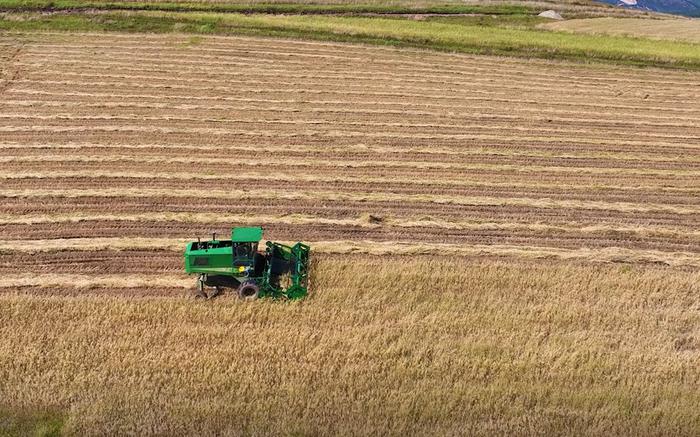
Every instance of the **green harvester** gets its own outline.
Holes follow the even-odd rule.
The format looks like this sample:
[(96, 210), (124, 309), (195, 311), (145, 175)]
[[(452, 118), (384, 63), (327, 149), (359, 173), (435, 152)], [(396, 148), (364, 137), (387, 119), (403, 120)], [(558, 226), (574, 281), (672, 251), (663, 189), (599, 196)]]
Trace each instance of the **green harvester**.
[[(290, 246), (274, 242), (267, 242), (264, 251), (258, 251), (258, 247), (263, 235), (263, 229), (259, 227), (237, 227), (232, 229), (231, 240), (217, 240), (215, 233), (210, 241), (198, 241), (188, 243), (184, 254), (186, 274), (198, 274), (197, 287), (197, 295), (209, 299), (221, 293), (223, 288), (235, 289), (240, 298), (251, 299), (266, 297), (289, 299), (297, 299), (305, 297), (308, 292), (308, 279), (310, 247), (300, 242)], [(206, 294), (205, 286), (215, 288), (212, 293)]]

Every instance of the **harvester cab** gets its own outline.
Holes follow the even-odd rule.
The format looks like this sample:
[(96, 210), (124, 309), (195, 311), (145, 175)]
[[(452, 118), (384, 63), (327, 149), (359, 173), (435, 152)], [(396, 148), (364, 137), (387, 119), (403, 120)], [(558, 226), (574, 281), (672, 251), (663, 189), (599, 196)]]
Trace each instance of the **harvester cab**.
[[(221, 293), (225, 287), (234, 289), (240, 298), (249, 299), (264, 297), (295, 299), (305, 297), (308, 291), (309, 246), (301, 243), (290, 246), (274, 242), (267, 242), (264, 251), (258, 251), (259, 244), (262, 239), (263, 231), (261, 227), (233, 227), (230, 240), (217, 240), (215, 233), (210, 241), (189, 242), (185, 251), (185, 271), (189, 274), (198, 274), (197, 285), (197, 295), (206, 298), (211, 298)], [(204, 287), (214, 287), (214, 292), (207, 294)]]

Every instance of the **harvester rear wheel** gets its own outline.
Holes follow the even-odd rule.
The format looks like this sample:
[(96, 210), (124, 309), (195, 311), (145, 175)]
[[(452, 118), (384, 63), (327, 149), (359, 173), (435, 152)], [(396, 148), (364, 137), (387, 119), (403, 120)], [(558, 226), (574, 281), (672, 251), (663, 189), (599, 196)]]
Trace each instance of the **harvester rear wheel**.
[(241, 284), (238, 289), (238, 295), (241, 299), (250, 300), (258, 299), (260, 290), (257, 284), (253, 281), (246, 281)]

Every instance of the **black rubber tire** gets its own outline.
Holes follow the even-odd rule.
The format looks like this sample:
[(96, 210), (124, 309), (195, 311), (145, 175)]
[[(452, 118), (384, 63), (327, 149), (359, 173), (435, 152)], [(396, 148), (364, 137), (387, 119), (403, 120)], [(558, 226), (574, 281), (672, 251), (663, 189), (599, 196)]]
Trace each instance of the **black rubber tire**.
[(238, 294), (239, 298), (246, 300), (253, 300), (258, 298), (260, 290), (258, 285), (253, 281), (245, 281), (239, 286), (238, 290)]

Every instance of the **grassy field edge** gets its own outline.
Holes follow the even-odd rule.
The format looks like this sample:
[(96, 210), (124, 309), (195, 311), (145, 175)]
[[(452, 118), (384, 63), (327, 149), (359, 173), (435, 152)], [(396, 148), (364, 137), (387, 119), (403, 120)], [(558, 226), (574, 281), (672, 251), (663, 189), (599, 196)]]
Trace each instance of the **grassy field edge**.
[(26, 436), (45, 437), (58, 437), (63, 435), (62, 430), (64, 426), (64, 414), (55, 409), (38, 408), (28, 407), (4, 407), (0, 402), (0, 436), (5, 437), (22, 437)]
[(68, 0), (8, 0), (0, 4), (0, 11), (21, 11), (25, 12), (40, 11), (112, 10), (187, 12), (254, 13), (285, 14), (442, 14), (450, 15), (459, 14), (487, 14), (492, 15), (535, 14), (543, 9), (520, 5), (500, 4), (486, 5), (442, 4), (428, 5), (372, 4), (315, 4), (293, 3), (250, 3), (246, 4), (187, 2), (153, 2), (145, 1), (123, 2)]
[(584, 61), (599, 61), (630, 65), (694, 69), (700, 69), (700, 45), (668, 41), (655, 41), (617, 36), (575, 35), (571, 33), (489, 26), (465, 25), (382, 18), (313, 16), (298, 15), (290, 16), (157, 12), (128, 12), (39, 14), (6, 14), (0, 21), (0, 30), (15, 31), (96, 31), (166, 33), (175, 32), (205, 35), (241, 35), (358, 43), (419, 48), (461, 53), (499, 55), (532, 58)]

